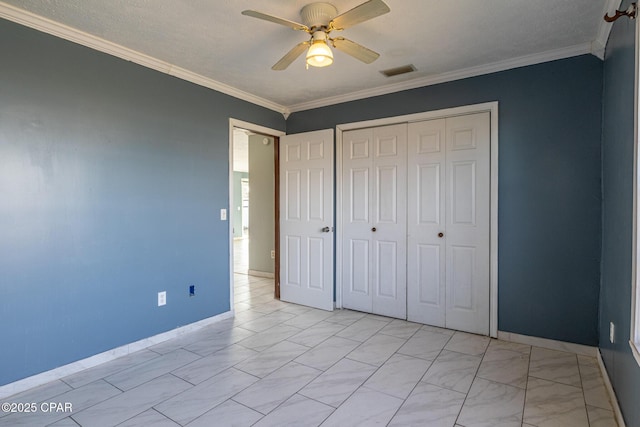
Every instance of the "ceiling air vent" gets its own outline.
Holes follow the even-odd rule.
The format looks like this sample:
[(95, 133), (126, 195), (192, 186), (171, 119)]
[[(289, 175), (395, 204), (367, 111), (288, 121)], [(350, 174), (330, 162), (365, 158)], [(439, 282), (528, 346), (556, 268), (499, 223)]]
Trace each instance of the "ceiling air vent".
[(381, 71), (381, 73), (387, 77), (390, 77), (399, 75), (412, 72), (416, 70), (415, 66), (411, 64), (407, 65), (406, 65)]

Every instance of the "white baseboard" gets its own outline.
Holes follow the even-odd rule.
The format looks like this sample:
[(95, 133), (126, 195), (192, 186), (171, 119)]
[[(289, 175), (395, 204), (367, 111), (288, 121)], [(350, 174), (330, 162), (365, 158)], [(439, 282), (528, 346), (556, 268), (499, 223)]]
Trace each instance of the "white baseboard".
[(617, 397), (613, 388), (601, 355), (600, 351), (598, 349), (597, 354), (597, 358), (601, 373), (607, 390), (609, 395), (610, 401), (612, 404), (616, 419), (619, 427), (626, 427), (622, 413), (618, 403)]
[(152, 346), (180, 336), (184, 334), (194, 332), (212, 324), (216, 323), (234, 316), (233, 310), (192, 323), (166, 332), (115, 348), (57, 368), (1, 386), (0, 387), (0, 399), (4, 398), (70, 375)]
[(597, 347), (590, 346), (572, 343), (537, 337), (522, 335), (510, 332), (498, 331), (498, 339), (508, 341), (540, 347), (555, 350), (568, 352), (587, 356), (594, 357), (599, 353)]
[(248, 269), (248, 275), (252, 276), (270, 278), (275, 278), (275, 274), (270, 272), (266, 272), (262, 271)]

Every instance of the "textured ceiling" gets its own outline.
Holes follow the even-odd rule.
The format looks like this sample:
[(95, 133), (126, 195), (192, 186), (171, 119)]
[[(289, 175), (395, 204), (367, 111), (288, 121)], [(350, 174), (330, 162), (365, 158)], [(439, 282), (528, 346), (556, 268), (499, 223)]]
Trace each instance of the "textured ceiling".
[[(309, 0), (7, 0), (0, 7), (11, 11), (24, 10), (173, 65), (219, 83), (260, 98), (287, 111), (346, 98), (374, 90), (390, 90), (410, 85), (412, 81), (421, 82), (436, 81), (441, 76), (467, 75), (472, 70), (499, 68), (509, 68), (509, 64), (532, 62), (596, 51), (603, 47), (603, 13), (620, 3), (612, 0), (386, 0), (391, 12), (343, 31), (341, 35), (379, 52), (380, 58), (368, 66), (338, 51), (334, 51), (334, 65), (320, 69), (305, 69), (303, 55), (284, 71), (272, 71), (271, 66), (296, 44), (307, 39), (306, 33), (241, 15), (241, 10), (252, 9), (300, 22), (299, 11)], [(379, 71), (412, 63), (417, 72), (390, 78), (383, 76)], [(355, 7), (365, 0), (332, 0), (340, 13)]]

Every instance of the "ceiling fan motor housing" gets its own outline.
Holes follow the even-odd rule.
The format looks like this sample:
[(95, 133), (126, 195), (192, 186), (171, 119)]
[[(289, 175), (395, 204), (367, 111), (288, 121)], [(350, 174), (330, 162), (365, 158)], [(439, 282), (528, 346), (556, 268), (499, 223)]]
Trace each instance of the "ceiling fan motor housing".
[(309, 4), (303, 7), (300, 12), (303, 24), (309, 27), (309, 28), (327, 26), (332, 19), (338, 14), (336, 7), (329, 3), (318, 2)]

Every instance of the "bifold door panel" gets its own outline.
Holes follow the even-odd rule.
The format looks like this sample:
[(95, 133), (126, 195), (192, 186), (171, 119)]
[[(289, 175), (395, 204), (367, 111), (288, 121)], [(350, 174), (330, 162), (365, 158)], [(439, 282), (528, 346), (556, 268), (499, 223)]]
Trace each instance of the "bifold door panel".
[(489, 301), (490, 145), (490, 113), (482, 113), (408, 124), (408, 236), (407, 290), (408, 320), (488, 335), (489, 331)]
[(407, 272), (408, 296), (407, 303), (409, 320), (441, 327), (445, 327), (446, 305), (446, 247), (444, 238), (446, 209), (444, 200), (446, 180), (445, 150), (446, 142), (446, 130), (445, 119), (410, 123), (408, 131), (408, 194), (413, 195), (408, 198), (408, 249)]
[(375, 128), (343, 132), (343, 240), (343, 307), (398, 318), (406, 318), (406, 125), (402, 124)]

